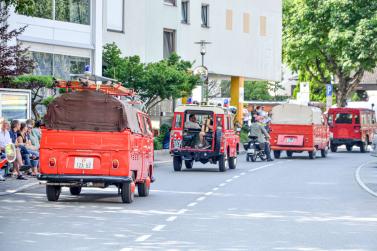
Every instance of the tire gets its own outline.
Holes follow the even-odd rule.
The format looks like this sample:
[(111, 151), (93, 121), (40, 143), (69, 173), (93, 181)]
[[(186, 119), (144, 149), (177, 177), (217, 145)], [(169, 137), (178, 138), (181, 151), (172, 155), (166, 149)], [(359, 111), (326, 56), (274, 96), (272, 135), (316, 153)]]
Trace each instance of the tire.
[(229, 160), (229, 169), (236, 169), (237, 163), (237, 156), (233, 157), (230, 157)]
[(316, 157), (316, 151), (310, 151), (308, 152), (309, 154), (309, 158), (311, 159), (315, 159)]
[(177, 171), (181, 171), (182, 167), (182, 158), (179, 156), (174, 156), (173, 159), (173, 165), (174, 171), (179, 172)]
[(225, 153), (222, 155), (220, 155), (218, 163), (219, 167), (219, 171), (221, 172), (225, 172), (226, 170), (227, 161), (227, 157)]
[(286, 151), (287, 156), (288, 158), (292, 158), (293, 154), (293, 152), (291, 151)]
[(80, 195), (81, 191), (82, 188), (80, 187), (71, 187), (69, 188), (70, 190), (71, 195), (77, 196)]
[(366, 151), (366, 146), (365, 142), (361, 142), (360, 147), (360, 151), (361, 153), (365, 153)]
[(335, 153), (336, 151), (337, 153), (338, 146), (333, 144), (330, 145), (331, 152)]
[(353, 145), (346, 145), (346, 148), (348, 152), (352, 152)]
[(61, 187), (59, 186), (46, 185), (46, 193), (48, 201), (58, 201), (61, 191)]
[(322, 149), (321, 152), (321, 157), (326, 158), (328, 154), (328, 149), (326, 148), (327, 149)]
[(125, 203), (129, 204), (133, 202), (134, 198), (134, 193), (132, 191), (132, 186), (133, 182), (128, 182), (130, 183), (123, 183), (121, 187), (121, 194), (122, 202)]
[(137, 185), (138, 193), (139, 197), (147, 197), (149, 195), (150, 187), (150, 185), (149, 187), (146, 181), (142, 182), (144, 183), (138, 183)]
[(246, 162), (250, 162), (251, 161), (249, 156), (250, 155), (246, 154)]
[(257, 158), (257, 156), (258, 155), (255, 154), (251, 155), (251, 160), (252, 162), (256, 162)]
[(280, 159), (281, 153), (281, 151), (277, 150), (275, 150), (273, 151), (274, 155), (275, 160), (276, 159)]
[(264, 154), (262, 154), (259, 156), (262, 161), (266, 161), (267, 160), (267, 156)]
[(185, 160), (184, 163), (185, 161), (185, 165), (186, 169), (192, 169), (193, 165), (193, 160)]

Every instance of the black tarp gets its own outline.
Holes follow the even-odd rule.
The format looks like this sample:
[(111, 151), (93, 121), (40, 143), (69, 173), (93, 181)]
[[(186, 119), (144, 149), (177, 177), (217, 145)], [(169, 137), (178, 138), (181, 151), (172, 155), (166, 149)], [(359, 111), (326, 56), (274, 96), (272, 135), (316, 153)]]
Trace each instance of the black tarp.
[(127, 128), (136, 133), (141, 133), (137, 117), (138, 110), (128, 104), (122, 102), (113, 96), (100, 92), (88, 90), (89, 91), (81, 91), (66, 93), (58, 97), (49, 105), (47, 113), (45, 117), (45, 125), (47, 129), (49, 129), (83, 131), (98, 131), (105, 132), (122, 131)]

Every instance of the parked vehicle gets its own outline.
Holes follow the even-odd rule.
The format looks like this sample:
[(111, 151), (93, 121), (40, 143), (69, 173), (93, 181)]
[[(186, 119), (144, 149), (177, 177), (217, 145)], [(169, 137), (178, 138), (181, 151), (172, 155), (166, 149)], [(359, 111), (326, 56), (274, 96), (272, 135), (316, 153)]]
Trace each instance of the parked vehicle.
[[(119, 84), (99, 85), (81, 78), (80, 81), (60, 82), (58, 86), (74, 90), (58, 97), (49, 105), (42, 134), (40, 150), (40, 174), (37, 179), (47, 181), (46, 188), (47, 200), (52, 201), (57, 201), (61, 192), (61, 187), (69, 187), (72, 195), (79, 195), (83, 187), (96, 187), (105, 188), (113, 184), (117, 187), (123, 203), (131, 203), (134, 199), (135, 186), (137, 186), (139, 197), (144, 197), (149, 195), (150, 184), (153, 180), (153, 136), (149, 116), (136, 108), (129, 99), (135, 95), (132, 91), (124, 88)], [(102, 80), (108, 82), (108, 79), (95, 77), (95, 81)]]
[(248, 143), (244, 143), (244, 148), (246, 151), (246, 161), (249, 162), (249, 161), (256, 162), (259, 157), (262, 161), (266, 161), (267, 160), (267, 156), (265, 152), (263, 144), (261, 144), (257, 141), (257, 137), (250, 137), (249, 135), (250, 140)]
[(330, 127), (331, 137), (331, 151), (336, 152), (338, 147), (342, 145), (346, 146), (347, 151), (352, 151), (353, 146), (357, 146), (360, 148), (360, 152), (365, 152), (368, 145), (370, 145), (374, 136), (374, 132), (376, 127), (376, 118), (374, 110), (362, 108), (330, 108), (328, 112), (328, 122)]
[(287, 157), (291, 158), (295, 152), (302, 152), (307, 151), (310, 159), (315, 159), (318, 151), (320, 151), (322, 157), (326, 157), (328, 152), (329, 142), (329, 131), (327, 121), (319, 108), (301, 105), (291, 104), (276, 105), (272, 110), (272, 119), (270, 129), (270, 140), (271, 148), (274, 152), (274, 158), (281, 158), (281, 151), (286, 151)]
[(193, 168), (193, 163), (198, 161), (204, 164), (209, 162), (213, 164), (217, 164), (220, 172), (226, 171), (226, 168), (235, 169), (237, 162), (237, 155), (239, 152), (239, 144), (240, 140), (233, 127), (233, 114), (223, 107), (204, 105), (183, 105), (175, 109), (170, 140), (170, 151), (173, 157), (173, 161), (174, 171), (181, 171), (183, 160), (187, 169)]

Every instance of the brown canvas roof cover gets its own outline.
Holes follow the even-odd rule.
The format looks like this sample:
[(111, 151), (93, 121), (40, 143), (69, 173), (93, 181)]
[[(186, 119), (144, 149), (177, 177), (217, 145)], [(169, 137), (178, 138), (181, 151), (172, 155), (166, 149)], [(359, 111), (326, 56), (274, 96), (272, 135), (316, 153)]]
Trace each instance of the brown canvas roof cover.
[(127, 128), (136, 133), (141, 133), (137, 117), (138, 110), (128, 104), (123, 103), (115, 97), (101, 92), (93, 91), (78, 91), (64, 94), (58, 97), (49, 105), (47, 113), (45, 117), (45, 124), (47, 129), (86, 131), (98, 131), (105, 132), (122, 131)]

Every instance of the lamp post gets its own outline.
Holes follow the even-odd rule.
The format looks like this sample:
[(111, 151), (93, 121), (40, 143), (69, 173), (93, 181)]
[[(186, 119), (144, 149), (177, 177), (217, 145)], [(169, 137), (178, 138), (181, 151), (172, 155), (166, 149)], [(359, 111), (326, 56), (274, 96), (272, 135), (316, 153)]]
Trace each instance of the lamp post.
[(208, 69), (205, 67), (204, 62), (204, 57), (206, 53), (206, 45), (210, 44), (212, 43), (205, 40), (202, 40), (198, 42), (195, 42), (195, 44), (199, 44), (200, 46), (200, 52), (202, 61), (201, 68), (202, 68), (201, 72), (206, 72), (205, 78), (203, 79), (202, 86), (202, 101), (203, 99), (206, 103), (208, 100)]

